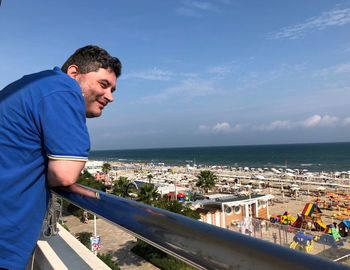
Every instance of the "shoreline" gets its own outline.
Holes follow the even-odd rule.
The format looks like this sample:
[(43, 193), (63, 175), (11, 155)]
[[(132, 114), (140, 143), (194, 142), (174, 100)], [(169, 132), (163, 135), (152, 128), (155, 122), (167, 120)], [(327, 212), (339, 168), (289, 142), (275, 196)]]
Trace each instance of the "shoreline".
[(350, 150), (350, 142), (343, 142), (341, 143), (315, 143), (293, 144), (242, 145), (236, 146), (220, 146), (198, 147), (161, 148), (121, 150), (99, 150), (91, 151), (89, 157), (92, 160), (105, 160), (109, 162), (144, 163), (157, 165), (162, 163), (168, 166), (184, 166), (188, 165), (192, 166), (195, 164), (206, 167), (215, 166), (238, 167), (273, 168), (308, 170), (314, 172), (333, 172), (350, 171), (350, 158), (347, 154)]
[[(126, 177), (131, 181), (140, 181), (149, 182), (148, 175), (152, 175), (151, 182), (160, 187), (165, 186), (176, 187), (179, 193), (181, 190), (194, 192), (201, 192), (196, 186), (197, 176), (202, 170), (209, 170), (215, 173), (218, 178), (217, 182), (211, 193), (236, 195), (259, 194), (265, 195), (270, 194), (275, 196), (274, 202), (279, 205), (288, 208), (283, 211), (289, 211), (295, 216), (302, 211), (305, 204), (316, 201), (323, 207), (333, 203), (332, 208), (324, 208), (327, 213), (332, 212), (327, 219), (331, 223), (338, 217), (343, 210), (350, 216), (350, 208), (348, 213), (343, 209), (347, 204), (350, 205), (350, 174), (339, 175), (337, 178), (333, 173), (323, 173), (325, 172), (312, 173), (305, 171), (299, 171), (299, 175), (286, 170), (282, 172), (269, 170), (261, 171), (246, 169), (236, 170), (228, 169), (224, 166), (197, 167), (156, 165), (147, 163), (138, 163), (110, 162), (112, 169), (109, 173), (109, 178), (112, 182), (121, 176)], [(270, 214), (284, 214), (282, 213), (276, 213), (271, 209)], [(101, 166), (104, 162), (98, 161)], [(302, 206), (297, 204), (301, 202)]]

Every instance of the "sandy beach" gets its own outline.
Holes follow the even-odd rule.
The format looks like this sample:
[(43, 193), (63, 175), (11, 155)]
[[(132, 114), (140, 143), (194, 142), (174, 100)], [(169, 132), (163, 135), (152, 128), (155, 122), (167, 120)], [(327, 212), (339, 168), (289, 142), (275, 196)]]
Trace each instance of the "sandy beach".
[[(147, 179), (147, 175), (152, 174), (152, 183), (159, 185), (177, 186), (177, 190), (191, 190), (195, 192), (200, 191), (195, 186), (197, 174), (202, 170), (212, 170), (218, 177), (218, 181), (215, 187), (211, 192), (225, 194), (230, 193), (239, 196), (240, 192), (249, 192), (263, 194), (272, 194), (274, 198), (269, 205), (269, 215), (280, 215), (287, 211), (295, 217), (302, 212), (306, 203), (312, 203), (318, 199), (319, 204), (330, 199), (329, 194), (340, 194), (345, 198), (349, 193), (349, 178), (337, 176), (333, 173), (300, 173), (296, 171), (287, 175), (283, 172), (279, 173), (268, 171), (238, 169), (234, 170), (226, 167), (205, 167), (197, 168), (182, 166), (168, 167), (170, 166), (136, 163), (125, 163), (117, 162), (110, 165), (115, 169), (109, 172), (108, 178), (111, 182), (121, 176), (127, 177), (131, 181)], [(157, 269), (129, 251), (135, 243), (136, 239), (115, 226), (101, 219), (97, 219), (97, 234), (102, 237), (102, 246), (100, 253), (111, 253), (122, 269), (135, 269), (141, 267), (145, 269)], [(252, 236), (284, 246), (289, 247), (297, 230), (287, 230), (282, 226), (272, 224), (254, 232)], [(350, 253), (350, 244), (347, 238), (342, 247), (335, 249), (325, 245), (314, 242), (313, 248), (309, 253), (334, 260)], [(322, 209), (321, 217), (324, 224), (338, 223), (349, 213), (346, 209), (334, 206), (332, 210)], [(69, 216), (64, 219), (72, 234), (84, 231), (93, 232), (93, 220), (85, 224), (74, 217)], [(321, 236), (322, 232), (309, 232)], [(229, 230), (240, 231), (233, 227)], [(349, 201), (341, 202), (346, 205)]]

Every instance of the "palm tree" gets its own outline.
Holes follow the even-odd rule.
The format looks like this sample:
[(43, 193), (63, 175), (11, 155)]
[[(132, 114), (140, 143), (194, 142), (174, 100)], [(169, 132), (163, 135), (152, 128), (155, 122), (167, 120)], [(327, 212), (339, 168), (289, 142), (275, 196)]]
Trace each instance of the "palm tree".
[(140, 187), (138, 191), (138, 201), (145, 202), (143, 203), (151, 204), (152, 201), (157, 200), (160, 196), (157, 189), (154, 185), (155, 184), (146, 183)]
[(118, 179), (119, 180), (114, 181), (113, 186), (112, 193), (119, 196), (124, 197), (126, 197), (127, 193), (128, 186), (130, 182), (127, 177), (120, 176)]
[(197, 178), (196, 186), (202, 188), (205, 192), (206, 193), (212, 188), (214, 187), (217, 180), (218, 179), (216, 175), (212, 172), (208, 170), (203, 170), (205, 171), (201, 171)]
[(151, 182), (152, 178), (153, 180), (153, 175), (152, 174), (148, 174), (147, 177), (150, 184)]
[(110, 186), (109, 187), (112, 185), (111, 180), (109, 176), (109, 170), (110, 172), (112, 168), (110, 164), (108, 163), (104, 163), (102, 166), (102, 170), (105, 175), (104, 180), (104, 184), (105, 182), (106, 186)]
[(110, 163), (103, 163), (102, 168), (102, 172), (103, 172), (107, 175), (112, 168)]

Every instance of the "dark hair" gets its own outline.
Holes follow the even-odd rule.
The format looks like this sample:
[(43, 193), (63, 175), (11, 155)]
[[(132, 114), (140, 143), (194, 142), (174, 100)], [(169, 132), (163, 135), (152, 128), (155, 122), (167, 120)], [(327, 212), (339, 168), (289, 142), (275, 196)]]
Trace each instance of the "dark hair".
[(78, 49), (72, 54), (63, 65), (61, 69), (63, 72), (67, 73), (68, 67), (71, 65), (77, 65), (81, 73), (83, 74), (98, 70), (99, 68), (110, 69), (115, 73), (116, 77), (119, 77), (121, 74), (121, 64), (120, 60), (116, 57), (112, 57), (107, 51), (97, 46), (89, 45)]

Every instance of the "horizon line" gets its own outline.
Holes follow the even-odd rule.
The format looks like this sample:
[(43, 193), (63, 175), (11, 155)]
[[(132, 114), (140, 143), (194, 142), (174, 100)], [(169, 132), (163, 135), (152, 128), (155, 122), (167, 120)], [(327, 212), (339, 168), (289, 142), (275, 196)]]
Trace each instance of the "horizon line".
[(350, 143), (350, 141), (340, 141), (338, 142), (310, 142), (290, 143), (275, 143), (257, 144), (227, 145), (197, 146), (177, 146), (161, 147), (141, 148), (134, 148), (114, 149), (96, 149), (89, 151), (92, 152), (115, 151), (129, 151), (146, 150), (150, 150), (171, 149), (175, 149), (196, 148), (208, 148), (229, 147), (241, 147), (268, 146), (289, 145), (295, 145), (316, 144), (335, 144)]

